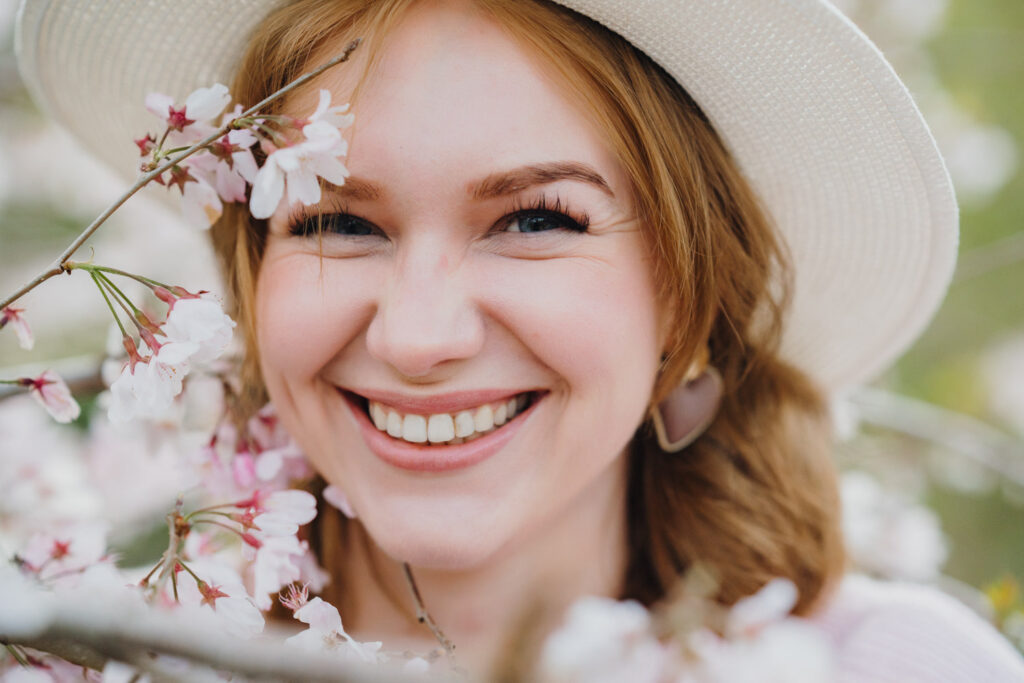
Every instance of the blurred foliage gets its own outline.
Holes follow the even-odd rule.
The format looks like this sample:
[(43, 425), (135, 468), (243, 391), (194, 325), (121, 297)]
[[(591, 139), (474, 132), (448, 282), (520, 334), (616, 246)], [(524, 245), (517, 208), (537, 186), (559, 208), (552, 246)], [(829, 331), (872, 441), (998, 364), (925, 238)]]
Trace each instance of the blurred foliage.
[[(978, 355), (999, 336), (1024, 329), (1024, 200), (1024, 162), (990, 204), (962, 207), (960, 261), (957, 280), (951, 287), (947, 299), (931, 326), (897, 367), (899, 389), (952, 409), (984, 417), (983, 406), (976, 393)], [(944, 28), (928, 45), (943, 85), (960, 105), (980, 120), (1002, 126), (1017, 140), (1019, 152), (1024, 146), (1024, 47), (1024, 3), (1017, 0), (953, 0), (950, 4)], [(1019, 260), (997, 268), (998, 257), (1015, 248)], [(993, 269), (979, 275), (977, 257), (989, 254)], [(967, 265), (974, 277), (964, 278)]]
[[(1001, 336), (1024, 332), (1024, 163), (1020, 164), (1016, 173), (989, 204), (962, 207), (960, 257), (957, 280), (932, 325), (887, 379), (899, 390), (953, 410), (993, 421), (986, 408), (986, 391), (978, 374), (984, 352)], [(1024, 150), (1024, 2), (1019, 0), (952, 0), (943, 30), (928, 44), (941, 81), (960, 105), (981, 121), (1003, 126), (1017, 140), (1019, 152)], [(950, 575), (979, 587), (991, 582), (1002, 572), (1024, 578), (1024, 504), (1011, 502), (998, 488), (984, 494), (970, 494), (935, 485), (930, 488), (924, 500), (939, 513), (945, 532), (951, 540), (951, 556), (944, 570)]]

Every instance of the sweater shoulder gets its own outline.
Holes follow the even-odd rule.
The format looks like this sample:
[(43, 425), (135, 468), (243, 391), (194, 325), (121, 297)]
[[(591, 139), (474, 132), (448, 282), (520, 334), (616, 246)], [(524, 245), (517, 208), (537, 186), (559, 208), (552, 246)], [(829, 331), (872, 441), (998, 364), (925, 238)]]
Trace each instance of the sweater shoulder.
[(880, 581), (852, 574), (844, 578), (834, 595), (811, 619), (823, 629), (835, 648), (844, 683), (916, 683), (975, 683), (979, 681), (1024, 682), (1024, 659), (992, 625), (959, 600), (931, 586), (898, 582)]

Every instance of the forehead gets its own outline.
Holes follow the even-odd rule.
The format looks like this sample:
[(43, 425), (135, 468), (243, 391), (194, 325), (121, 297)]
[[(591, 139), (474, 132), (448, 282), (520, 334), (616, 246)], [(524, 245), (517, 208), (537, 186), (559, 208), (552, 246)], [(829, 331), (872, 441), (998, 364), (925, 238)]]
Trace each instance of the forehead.
[[(347, 163), (355, 175), (393, 178), (397, 170), (421, 177), (430, 168), (450, 186), (453, 178), (475, 178), (499, 168), (539, 162), (573, 160), (600, 168), (617, 184), (614, 159), (581, 105), (575, 101), (565, 84), (550, 76), (551, 66), (507, 34), (501, 26), (470, 2), (431, 2), (414, 4), (382, 40), (378, 60), (362, 84), (352, 106), (357, 120), (348, 136), (352, 145)], [(356, 52), (357, 58), (325, 73), (287, 102), (288, 113), (305, 116), (315, 108), (319, 88), (330, 89), (333, 103), (348, 102), (365, 66), (366, 50)], [(335, 41), (313, 60), (311, 67), (342, 50), (347, 38)]]

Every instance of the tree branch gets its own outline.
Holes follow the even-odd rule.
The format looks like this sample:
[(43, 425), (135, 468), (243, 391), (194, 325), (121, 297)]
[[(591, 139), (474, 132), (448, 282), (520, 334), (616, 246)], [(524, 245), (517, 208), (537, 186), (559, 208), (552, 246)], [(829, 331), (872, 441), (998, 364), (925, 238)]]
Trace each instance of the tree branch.
[(419, 622), (426, 625), (445, 650), (449, 664), (453, 670), (458, 670), (454, 653), (455, 645), (443, 632), (430, 615), (425, 606), (408, 563), (403, 563), (402, 566), (404, 575), (411, 592), (416, 608), (416, 615)]
[[(143, 187), (164, 172), (218, 139), (233, 129), (233, 119), (202, 140), (143, 175), (126, 191), (85, 228), (47, 269), (37, 275), (11, 295), (0, 302), (0, 309), (5, 308), (48, 279), (67, 271), (65, 265), (70, 258), (96, 231), (110, 216)], [(349, 44), (342, 53), (311, 71), (299, 77), (244, 112), (238, 118), (245, 118), (258, 113), (260, 109), (313, 78), (332, 66), (347, 60), (362, 40), (357, 38)]]
[(5, 607), (0, 612), (0, 642), (19, 645), (51, 653), (74, 664), (100, 670), (109, 658), (136, 666), (160, 681), (194, 681), (202, 678), (201, 672), (172, 669), (153, 655), (169, 655), (217, 670), (234, 672), (252, 680), (298, 680), (314, 682), (388, 683), (405, 679), (393, 671), (354, 665), (340, 653), (303, 651), (285, 643), (284, 638), (295, 632), (269, 624), (264, 635), (252, 640), (235, 638), (224, 632), (223, 625), (201, 609), (180, 608), (168, 613), (149, 607), (127, 591), (97, 590), (91, 586), (87, 590), (52, 592), (30, 587), (27, 581), (4, 582), (0, 576), (0, 598)]

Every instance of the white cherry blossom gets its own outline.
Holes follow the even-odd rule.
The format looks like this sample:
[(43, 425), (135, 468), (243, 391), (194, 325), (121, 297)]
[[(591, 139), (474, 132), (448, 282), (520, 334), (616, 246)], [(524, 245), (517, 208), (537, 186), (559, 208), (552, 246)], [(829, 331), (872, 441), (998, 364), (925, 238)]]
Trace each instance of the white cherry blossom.
[(627, 681), (640, 683), (666, 680), (665, 671), (668, 661), (668, 652), (650, 632), (650, 616), (644, 606), (632, 601), (621, 602), (606, 598), (586, 597), (573, 604), (567, 612), (565, 624), (546, 640), (541, 657), (541, 667), (546, 680), (553, 681), (608, 683)]
[(799, 596), (796, 586), (787, 579), (777, 578), (768, 582), (755, 594), (739, 600), (730, 610), (726, 626), (726, 633), (731, 636), (736, 636), (753, 634), (766, 625), (786, 618), (795, 605)]
[(182, 211), (187, 223), (192, 227), (201, 230), (207, 229), (219, 219), (223, 211), (223, 206), (220, 196), (215, 188), (206, 181), (200, 178), (195, 178), (182, 186)]
[(317, 597), (311, 600), (294, 613), (295, 618), (310, 626), (307, 630), (295, 636), (288, 638), (287, 642), (308, 651), (335, 650), (343, 645), (342, 652), (350, 659), (367, 663), (377, 663), (379, 650), (383, 644), (379, 641), (361, 643), (353, 639), (344, 631), (338, 610), (332, 605)]
[(188, 360), (199, 348), (196, 343), (167, 341), (161, 345), (158, 352), (147, 359), (126, 363), (120, 376), (111, 386), (111, 399), (107, 415), (113, 423), (123, 422), (136, 417), (159, 418), (169, 409), (175, 397), (181, 393), (183, 380), (189, 369)]
[(230, 317), (225, 314), (219, 302), (213, 298), (204, 296), (197, 298), (180, 298), (173, 302), (166, 321), (161, 327), (166, 339), (173, 341), (195, 344), (198, 348), (190, 356), (190, 361), (200, 363), (208, 362), (219, 356), (231, 342), (235, 323)]
[(250, 211), (255, 218), (267, 218), (273, 214), (286, 191), (289, 204), (300, 202), (309, 205), (319, 202), (321, 194), (318, 176), (336, 185), (342, 185), (349, 173), (339, 158), (347, 154), (347, 144), (338, 126), (350, 126), (353, 120), (352, 116), (342, 114), (346, 107), (329, 107), (330, 96), (322, 91), (319, 105), (309, 122), (302, 127), (303, 139), (299, 142), (276, 150), (269, 155), (256, 177), (250, 201)]
[(253, 597), (257, 606), (264, 610), (270, 609), (274, 601), (270, 597), (284, 586), (303, 579), (299, 561), (309, 546), (294, 536), (273, 536), (260, 540), (260, 546), (255, 552), (255, 557), (251, 565), (253, 584)]
[(274, 491), (261, 500), (257, 507), (258, 513), (253, 520), (260, 532), (261, 536), (291, 536), (298, 532), (298, 527), (311, 521), (316, 515), (316, 499), (312, 495), (305, 491), (294, 489)]
[(317, 108), (311, 116), (309, 120), (311, 122), (321, 121), (340, 129), (350, 127), (354, 121), (354, 114), (349, 112), (349, 103), (332, 107), (330, 106), (331, 98), (331, 91), (322, 88), (319, 92), (319, 99)]

